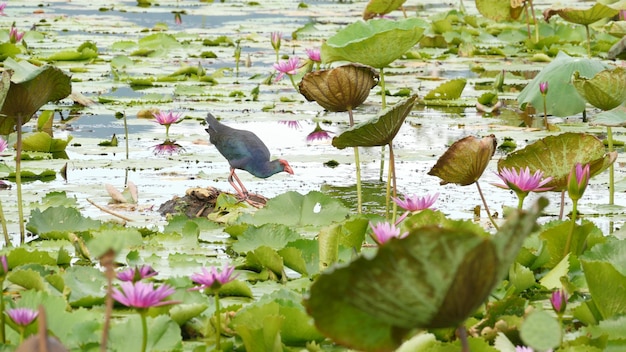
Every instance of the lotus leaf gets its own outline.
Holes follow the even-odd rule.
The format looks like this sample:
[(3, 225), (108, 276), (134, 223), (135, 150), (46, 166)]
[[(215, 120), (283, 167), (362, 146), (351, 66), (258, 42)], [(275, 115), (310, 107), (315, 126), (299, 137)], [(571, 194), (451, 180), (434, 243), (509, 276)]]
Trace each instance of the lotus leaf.
[(417, 18), (404, 19), (406, 20), (395, 21), (384, 19), (378, 19), (367, 21), (358, 21), (347, 26), (328, 39), (321, 47), (321, 57), (324, 64), (336, 61), (347, 61), (359, 63), (377, 68), (384, 68), (400, 57), (420, 41), (425, 28), (429, 25), (424, 21)]
[(622, 67), (604, 70), (598, 73), (591, 79), (580, 77), (580, 72), (574, 72), (572, 82), (578, 93), (582, 96), (592, 105), (600, 109), (605, 111), (613, 109), (622, 104), (626, 99), (626, 69)]
[(449, 100), (460, 99), (462, 92), (466, 85), (467, 81), (465, 78), (458, 78), (443, 83), (429, 92), (424, 98), (424, 100)]
[(536, 226), (536, 220), (548, 202), (541, 198), (529, 213), (515, 212), (492, 238), (483, 229), (479, 234), (471, 221), (458, 221), (444, 226), (434, 224), (411, 228), (408, 236), (402, 239), (392, 239), (379, 247), (377, 253), (372, 258), (360, 257), (347, 266), (332, 269), (320, 275), (311, 287), (310, 295), (305, 304), (318, 329), (338, 343), (356, 349), (368, 351), (392, 351), (399, 345), (407, 332), (416, 328), (456, 327), (460, 324), (483, 303), (494, 287), (508, 271), (525, 238)]
[(596, 115), (593, 121), (593, 125), (598, 125), (612, 127), (622, 127), (626, 126), (626, 106), (618, 106), (617, 108), (607, 111), (602, 112)]
[(550, 9), (544, 10), (544, 18), (547, 23), (552, 16), (557, 15), (564, 19), (567, 22), (579, 24), (587, 26), (600, 20), (605, 18), (609, 18), (617, 15), (619, 11), (601, 3), (595, 3), (593, 7), (586, 9), (570, 8)]
[(592, 177), (607, 169), (617, 158), (617, 152), (605, 153), (605, 146), (601, 140), (591, 134), (570, 132), (554, 136), (548, 136), (528, 145), (524, 148), (510, 154), (505, 158), (498, 161), (498, 170), (505, 168), (515, 168), (519, 169), (529, 167), (531, 174), (540, 169), (546, 175), (554, 178), (544, 187), (553, 187), (552, 191), (559, 192), (566, 189), (568, 176), (576, 163), (589, 164)]
[(69, 135), (67, 140), (55, 139), (51, 137), (48, 133), (42, 132), (34, 132), (36, 133), (30, 134), (23, 139), (23, 151), (30, 152), (28, 151), (37, 152), (44, 152), (48, 153), (61, 152), (65, 150), (67, 145), (72, 139), (73, 137)]
[(541, 109), (543, 106), (543, 97), (539, 89), (540, 82), (548, 82), (550, 88), (546, 98), (546, 106), (548, 114), (561, 117), (575, 115), (585, 110), (586, 102), (583, 98), (579, 96), (571, 81), (572, 74), (577, 71), (583, 76), (588, 77), (592, 77), (599, 72), (607, 68), (604, 64), (597, 60), (593, 60), (584, 58), (573, 58), (560, 51), (556, 58), (542, 69), (532, 81), (522, 90), (517, 99), (517, 100), (523, 110), (528, 102), (536, 109)]
[(374, 18), (374, 17), (384, 15), (402, 7), (406, 0), (370, 0), (366, 6), (363, 15), (363, 19), (366, 20)]
[(473, 136), (467, 136), (457, 141), (450, 146), (428, 173), (429, 175), (436, 176), (442, 179), (441, 184), (454, 183), (464, 186), (469, 185), (475, 182), (480, 178), (496, 150), (497, 142), (494, 134), (480, 139)]
[(373, 68), (357, 64), (348, 64), (333, 69), (314, 71), (307, 73), (299, 84), (300, 93), (309, 101), (315, 101), (327, 110), (335, 112), (342, 112), (351, 110), (362, 104), (368, 97), (371, 89), (378, 84), (379, 75)]
[(336, 148), (341, 149), (360, 146), (367, 147), (389, 145), (398, 132), (404, 121), (410, 112), (417, 98), (416, 95), (397, 103), (392, 107), (382, 111), (380, 115), (360, 124), (354, 126), (333, 139), (332, 143)]
[(476, 0), (476, 7), (480, 14), (487, 18), (491, 19), (498, 22), (509, 21), (518, 18), (520, 13), (523, 8), (522, 6), (511, 6), (515, 1), (487, 0)]
[(603, 244), (596, 245), (584, 254), (580, 256), (580, 259), (590, 292), (597, 307), (604, 319), (608, 319), (617, 315), (622, 315), (626, 313), (626, 300), (623, 299), (626, 294), (626, 242), (614, 238)]
[(22, 124), (28, 122), (33, 115), (46, 103), (53, 101), (57, 101), (66, 97), (71, 93), (71, 84), (70, 77), (57, 67), (46, 65), (41, 67), (37, 67), (25, 61), (17, 62), (9, 58), (4, 63), (5, 67), (14, 71), (6, 98), (0, 110), (0, 115), (4, 115), (0, 120), (0, 135), (6, 135), (13, 132), (17, 124), (17, 117), (20, 116)]

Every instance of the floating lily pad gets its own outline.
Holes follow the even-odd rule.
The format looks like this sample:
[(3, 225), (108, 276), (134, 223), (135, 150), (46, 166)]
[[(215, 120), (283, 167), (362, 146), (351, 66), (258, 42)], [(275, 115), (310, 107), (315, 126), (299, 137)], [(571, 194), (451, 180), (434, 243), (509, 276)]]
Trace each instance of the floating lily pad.
[(71, 93), (71, 84), (70, 77), (57, 67), (47, 65), (40, 67), (35, 66), (25, 61), (17, 62), (9, 58), (4, 63), (5, 67), (14, 70), (7, 96), (0, 110), (0, 131), (0, 135), (7, 135), (14, 131), (17, 121), (17, 117), (21, 115), (21, 123), (23, 124), (29, 121), (34, 114), (46, 103), (53, 101), (57, 101), (66, 97)]
[(429, 175), (436, 176), (442, 179), (441, 184), (455, 183), (462, 186), (469, 185), (475, 182), (480, 178), (496, 150), (497, 142), (494, 134), (480, 139), (473, 136), (468, 136), (457, 141), (450, 146), (428, 173)]
[(360, 146), (367, 147), (389, 145), (398, 132), (404, 121), (410, 112), (417, 98), (416, 95), (396, 103), (393, 107), (383, 110), (380, 115), (360, 124), (354, 126), (333, 139), (332, 143), (336, 148), (341, 149), (348, 147), (356, 147)]
[(372, 18), (386, 14), (391, 12), (402, 7), (406, 0), (370, 0), (366, 6), (363, 15), (363, 19), (367, 20)]
[(347, 26), (328, 39), (321, 47), (321, 57), (324, 64), (336, 61), (347, 61), (359, 63), (377, 68), (383, 68), (400, 57), (420, 41), (425, 28), (429, 25), (424, 21), (417, 18), (404, 19), (406, 20), (395, 21), (384, 19), (379, 19), (367, 21), (357, 21)]
[(540, 73), (522, 90), (517, 99), (517, 100), (523, 110), (528, 102), (537, 110), (543, 110), (543, 97), (539, 89), (540, 82), (548, 82), (549, 90), (546, 96), (546, 103), (547, 113), (551, 115), (564, 117), (574, 115), (580, 113), (585, 110), (586, 105), (586, 101), (579, 95), (571, 82), (571, 78), (574, 72), (578, 71), (581, 76), (592, 77), (599, 72), (607, 68), (600, 60), (594, 60), (583, 58), (573, 58), (560, 51), (556, 58), (542, 69)]
[(593, 125), (598, 125), (612, 127), (622, 127), (626, 126), (626, 106), (618, 106), (617, 108), (597, 114), (592, 122)]
[(495, 236), (491, 237), (486, 232), (476, 233), (476, 226), (469, 221), (458, 221), (444, 225), (432, 224), (410, 229), (409, 235), (402, 239), (392, 239), (379, 247), (376, 255), (370, 258), (360, 257), (347, 266), (334, 269), (320, 275), (311, 287), (310, 297), (304, 302), (318, 329), (338, 343), (356, 349), (367, 351), (392, 351), (399, 345), (407, 332), (416, 328), (458, 327), (485, 300), (495, 286), (507, 272), (525, 238), (536, 226), (536, 220), (548, 202), (542, 198), (530, 213), (514, 213)]
[(369, 95), (371, 89), (378, 84), (379, 75), (373, 68), (357, 64), (349, 64), (328, 70), (320, 70), (307, 73), (299, 84), (299, 92), (309, 101), (315, 101), (327, 110), (335, 112), (342, 112), (354, 109), (363, 103)]
[(600, 109), (605, 111), (613, 109), (623, 104), (626, 99), (626, 69), (622, 67), (617, 67), (616, 69), (604, 70), (598, 73), (590, 79), (581, 76), (579, 72), (574, 72), (572, 82), (578, 93), (582, 96), (592, 105)]
[(619, 11), (603, 4), (596, 2), (593, 7), (587, 9), (571, 8), (550, 9), (544, 10), (544, 18), (547, 22), (553, 15), (558, 15), (566, 21), (572, 23), (584, 25), (589, 25), (605, 18), (609, 18), (617, 15)]
[(73, 138), (69, 134), (67, 140), (57, 139), (51, 137), (48, 133), (42, 132), (34, 132), (36, 133), (30, 134), (23, 138), (23, 151), (54, 153), (55, 152), (60, 152), (65, 150), (68, 144)]
[(429, 92), (424, 98), (424, 100), (452, 100), (460, 98), (465, 87), (467, 82), (466, 78), (458, 78), (443, 83), (434, 89)]
[(505, 168), (514, 168), (519, 169), (529, 167), (531, 174), (540, 169), (545, 176), (554, 178), (544, 186), (553, 187), (551, 191), (559, 192), (566, 189), (568, 176), (576, 163), (589, 164), (592, 177), (607, 169), (617, 158), (617, 152), (605, 153), (605, 147), (602, 141), (593, 135), (582, 133), (573, 133), (569, 132), (554, 136), (548, 136), (528, 145), (524, 148), (509, 154), (506, 158), (498, 160), (498, 170)]

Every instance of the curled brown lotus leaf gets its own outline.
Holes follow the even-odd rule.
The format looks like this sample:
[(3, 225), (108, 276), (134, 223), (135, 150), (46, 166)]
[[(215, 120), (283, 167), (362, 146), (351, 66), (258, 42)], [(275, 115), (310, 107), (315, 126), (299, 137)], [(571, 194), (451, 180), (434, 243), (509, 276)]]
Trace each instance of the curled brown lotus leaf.
[(337, 112), (343, 112), (351, 110), (357, 107), (365, 101), (369, 95), (371, 89), (378, 84), (379, 75), (377, 71), (368, 66), (352, 63), (332, 69), (315, 71), (307, 73), (303, 78), (299, 85), (300, 93), (309, 101), (315, 101), (321, 106), (330, 111)]
[(462, 186), (469, 185), (477, 181), (483, 173), (495, 152), (497, 143), (496, 138), (493, 134), (480, 139), (473, 136), (468, 136), (461, 139), (452, 144), (444, 154), (440, 157), (435, 165), (428, 173), (429, 175), (436, 176), (442, 179), (441, 185), (452, 183), (458, 184)]
[[(370, 0), (366, 6), (363, 15), (363, 20), (368, 20), (373, 18), (377, 16), (381, 16), (389, 13), (397, 9), (401, 9), (406, 0)], [(405, 15), (406, 18), (406, 12)]]

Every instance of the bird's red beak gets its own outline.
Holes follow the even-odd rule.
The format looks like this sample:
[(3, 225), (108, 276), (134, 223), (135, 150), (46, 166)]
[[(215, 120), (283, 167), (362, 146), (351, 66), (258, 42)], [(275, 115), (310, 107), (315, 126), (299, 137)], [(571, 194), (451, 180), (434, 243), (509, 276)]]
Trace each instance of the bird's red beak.
[(293, 169), (291, 167), (286, 160), (281, 159), (280, 162), (284, 167), (284, 171), (288, 173), (293, 175), (294, 173)]

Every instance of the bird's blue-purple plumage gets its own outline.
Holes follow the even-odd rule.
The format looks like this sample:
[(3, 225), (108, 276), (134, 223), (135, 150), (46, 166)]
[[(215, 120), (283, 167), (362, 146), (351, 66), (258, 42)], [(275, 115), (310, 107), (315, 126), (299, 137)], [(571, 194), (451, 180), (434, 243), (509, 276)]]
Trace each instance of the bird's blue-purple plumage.
[(277, 160), (270, 161), (270, 152), (263, 142), (253, 133), (249, 131), (236, 129), (232, 128), (221, 123), (213, 116), (209, 113), (205, 119), (208, 125), (206, 129), (210, 137), (210, 141), (227, 160), (232, 168), (244, 170), (259, 178), (266, 178), (284, 170), (284, 166)]

